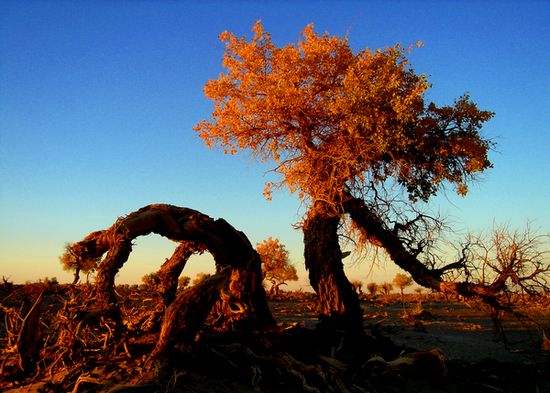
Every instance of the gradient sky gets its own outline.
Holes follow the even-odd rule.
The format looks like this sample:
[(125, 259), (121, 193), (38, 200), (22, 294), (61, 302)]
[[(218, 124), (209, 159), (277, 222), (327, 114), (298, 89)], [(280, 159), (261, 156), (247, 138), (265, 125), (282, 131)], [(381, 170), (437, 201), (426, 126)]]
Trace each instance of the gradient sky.
[[(301, 285), (305, 285), (301, 233), (290, 228), (303, 211), (295, 197), (279, 191), (272, 202), (264, 201), (262, 192), (270, 167), (249, 161), (245, 156), (226, 156), (220, 151), (207, 149), (191, 128), (213, 109), (202, 93), (204, 82), (220, 74), (223, 46), (216, 37), (224, 30), (249, 36), (253, 21), (260, 19), (277, 44), (295, 43), (306, 24), (314, 23), (316, 31), (348, 37), (355, 50), (401, 44), (406, 47), (420, 40), (426, 45), (412, 52), (410, 59), (417, 72), (427, 74), (433, 86), (427, 98), (446, 105), (467, 91), (480, 108), (497, 112), (483, 131), (498, 144), (491, 156), (494, 165), (463, 199), (449, 192), (434, 200), (432, 206), (450, 217), (459, 233), (489, 229), (497, 222), (520, 228), (529, 220), (543, 232), (550, 232), (550, 22), (550, 1), (527, 1), (320, 1), (22, 1), (0, 1), (0, 274), (18, 283), (53, 275), (63, 282), (71, 280), (70, 274), (61, 270), (58, 258), (66, 242), (78, 241), (91, 231), (109, 227), (118, 217), (150, 203), (169, 203), (197, 209), (215, 218), (222, 217), (247, 234), (254, 244), (269, 236), (279, 238), (290, 250), (292, 262), (300, 266)], [(175, 246), (159, 236), (138, 239), (132, 256), (119, 275), (119, 282), (138, 282), (141, 276), (158, 268)], [(367, 277), (368, 262), (348, 267), (351, 277), (366, 281), (391, 279), (396, 271), (389, 265)], [(213, 262), (209, 258), (193, 258), (184, 274), (213, 270)]]

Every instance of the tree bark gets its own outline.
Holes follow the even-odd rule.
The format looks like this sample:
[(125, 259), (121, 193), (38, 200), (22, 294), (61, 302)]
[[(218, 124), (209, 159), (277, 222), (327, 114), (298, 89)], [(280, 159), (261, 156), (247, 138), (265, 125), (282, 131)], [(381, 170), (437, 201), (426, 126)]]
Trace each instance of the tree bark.
[(195, 253), (201, 253), (204, 251), (204, 247), (192, 242), (182, 242), (176, 249), (173, 254), (161, 267), (158, 273), (158, 276), (160, 280), (160, 296), (162, 300), (163, 310), (169, 306), (173, 302), (176, 297), (176, 293), (178, 285), (178, 280), (189, 258)]
[[(116, 297), (114, 292), (115, 276), (126, 261), (132, 249), (132, 240), (140, 236), (156, 233), (178, 243), (191, 242), (209, 251), (214, 257), (218, 271), (227, 266), (238, 273), (232, 273), (228, 288), (231, 296), (238, 299), (247, 306), (247, 313), (243, 317), (253, 316), (256, 321), (271, 325), (274, 321), (268, 306), (262, 282), (261, 265), (260, 258), (245, 235), (234, 228), (223, 219), (215, 220), (195, 210), (163, 204), (150, 205), (119, 219), (108, 229), (92, 233), (80, 242), (73, 244), (70, 248), (77, 257), (84, 259), (101, 257), (107, 251), (107, 255), (98, 267), (95, 285), (96, 300), (101, 308), (116, 308)], [(182, 255), (176, 252), (174, 259), (166, 268), (165, 273), (176, 280), (175, 272), (184, 266), (182, 259), (187, 252), (182, 246)], [(167, 282), (165, 297), (170, 298), (171, 284)]]
[(72, 284), (73, 286), (77, 284), (80, 278), (80, 269), (79, 267), (75, 267), (74, 277), (73, 280)]
[(204, 247), (192, 242), (182, 242), (176, 248), (172, 256), (163, 263), (157, 274), (159, 281), (157, 288), (159, 297), (156, 300), (155, 308), (153, 313), (142, 326), (142, 329), (146, 331), (155, 331), (161, 326), (162, 320), (166, 310), (176, 298), (179, 277), (183, 270), (189, 258), (195, 253), (203, 253)]
[(216, 274), (206, 279), (199, 284), (187, 289), (179, 295), (177, 297), (166, 310), (161, 329), (160, 335), (155, 348), (151, 355), (155, 357), (163, 357), (169, 355), (175, 344), (180, 344), (186, 346), (192, 343), (200, 328), (210, 313), (214, 305), (220, 298), (220, 293), (229, 283), (231, 272), (230, 268), (225, 268)]
[(309, 272), (309, 279), (311, 284), (318, 296), (318, 311), (321, 326), (328, 326), (358, 333), (362, 333), (362, 312), (357, 294), (344, 273), (341, 250), (339, 245), (337, 231), (340, 218), (335, 215), (329, 215), (322, 213), (312, 213), (306, 221), (304, 227), (304, 254), (306, 268)]

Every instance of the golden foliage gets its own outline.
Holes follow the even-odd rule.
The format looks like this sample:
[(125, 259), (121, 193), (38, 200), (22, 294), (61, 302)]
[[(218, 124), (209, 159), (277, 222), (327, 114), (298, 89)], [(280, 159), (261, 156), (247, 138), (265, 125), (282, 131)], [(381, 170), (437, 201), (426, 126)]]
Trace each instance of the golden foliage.
[(214, 109), (210, 119), (201, 121), (194, 128), (209, 147), (220, 146), (226, 153), (235, 154), (239, 150), (251, 152), (260, 161), (272, 160), (276, 163), (275, 172), (283, 176), (279, 183), (267, 183), (264, 194), (269, 198), (273, 188), (285, 186), (292, 192), (298, 191), (301, 199), (307, 201), (322, 200), (333, 206), (338, 206), (346, 189), (361, 190), (392, 178), (402, 185), (412, 199), (428, 199), (445, 180), (455, 184), (459, 194), (467, 193), (466, 183), (472, 175), (491, 166), (487, 154), (492, 144), (480, 136), (479, 129), (494, 114), (479, 110), (466, 94), (450, 106), (441, 107), (424, 102), (424, 94), (430, 86), (425, 76), (416, 74), (409, 64), (404, 49), (398, 45), (381, 50), (365, 49), (354, 54), (346, 38), (315, 33), (312, 25), (306, 26), (297, 44), (277, 47), (259, 21), (253, 27), (253, 37), (249, 40), (224, 31), (220, 36), (226, 47), (222, 63), (226, 71), (208, 82), (204, 88), (205, 95), (213, 101)]
[(288, 253), (285, 246), (277, 239), (269, 237), (262, 242), (256, 245), (256, 249), (262, 261), (262, 273), (264, 281), (267, 281), (271, 283), (270, 293), (275, 293), (281, 285), (286, 285), (286, 281), (297, 281), (298, 279), (296, 268), (290, 264)]
[(61, 264), (63, 269), (67, 271), (81, 271), (86, 274), (89, 274), (96, 270), (101, 259), (101, 257), (91, 258), (82, 258), (77, 251), (73, 245), (69, 244), (65, 244), (64, 253), (58, 258)]
[(393, 280), (393, 284), (394, 284), (402, 291), (413, 284), (413, 282), (412, 278), (408, 275), (400, 273), (397, 273), (394, 278)]

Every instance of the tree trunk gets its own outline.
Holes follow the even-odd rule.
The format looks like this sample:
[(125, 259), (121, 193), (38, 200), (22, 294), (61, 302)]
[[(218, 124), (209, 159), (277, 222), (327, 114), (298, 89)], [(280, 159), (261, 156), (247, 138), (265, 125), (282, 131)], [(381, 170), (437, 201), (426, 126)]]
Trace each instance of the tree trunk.
[(74, 276), (72, 284), (73, 286), (77, 284), (80, 278), (80, 269), (77, 265), (75, 268)]
[[(258, 255), (245, 235), (234, 228), (223, 219), (215, 220), (195, 210), (162, 204), (156, 204), (147, 206), (117, 220), (115, 224), (106, 230), (94, 232), (81, 241), (71, 246), (72, 252), (79, 258), (85, 259), (101, 257), (104, 253), (109, 252), (98, 268), (95, 286), (96, 299), (99, 306), (105, 309), (116, 308), (116, 297), (114, 292), (115, 276), (126, 261), (132, 249), (132, 240), (140, 236), (156, 233), (178, 243), (191, 242), (209, 251), (215, 259), (218, 271), (227, 266), (233, 270), (228, 287), (229, 297), (238, 299), (246, 305), (247, 311), (241, 317), (254, 319), (258, 324), (271, 325), (274, 321), (268, 306), (262, 282), (261, 261)], [(173, 282), (177, 285), (176, 271), (181, 273), (184, 263), (183, 259), (188, 252), (182, 247), (165, 269), (167, 279), (165, 296), (168, 301), (172, 296)], [(227, 316), (233, 318), (232, 313)]]
[(158, 275), (160, 282), (160, 296), (162, 300), (163, 310), (169, 306), (173, 302), (176, 297), (176, 293), (178, 285), (178, 280), (189, 258), (195, 253), (201, 253), (204, 251), (204, 247), (192, 242), (182, 242), (176, 249), (170, 259), (167, 259), (160, 269)]
[(163, 263), (157, 274), (160, 281), (158, 285), (159, 298), (157, 298), (154, 312), (142, 327), (143, 331), (156, 331), (161, 326), (162, 320), (166, 310), (176, 298), (179, 277), (183, 270), (189, 258), (195, 253), (203, 253), (204, 247), (192, 242), (182, 242), (175, 250), (172, 256)]
[(348, 280), (343, 270), (342, 255), (338, 240), (337, 228), (340, 220), (338, 216), (319, 213), (311, 213), (304, 225), (305, 265), (309, 272), (310, 283), (318, 295), (318, 311), (321, 326), (328, 326), (345, 330), (349, 332), (362, 333), (362, 312), (357, 294)]
[(105, 258), (102, 262), (98, 269), (95, 285), (95, 289), (96, 297), (100, 306), (106, 309), (116, 308), (117, 302), (114, 289), (115, 285), (115, 278), (117, 274), (127, 260), (132, 250), (132, 244), (131, 239), (126, 236), (124, 236), (114, 241)]

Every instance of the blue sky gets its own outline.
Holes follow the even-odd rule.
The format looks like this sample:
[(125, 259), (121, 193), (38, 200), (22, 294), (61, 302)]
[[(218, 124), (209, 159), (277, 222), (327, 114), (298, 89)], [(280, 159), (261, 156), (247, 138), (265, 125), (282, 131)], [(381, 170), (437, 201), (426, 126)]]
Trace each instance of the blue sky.
[[(427, 74), (433, 86), (427, 97), (439, 104), (449, 103), (467, 91), (481, 108), (497, 112), (495, 118), (484, 128), (484, 134), (498, 143), (491, 157), (494, 165), (463, 199), (448, 193), (433, 201), (433, 207), (450, 216), (459, 232), (490, 229), (494, 221), (521, 228), (528, 219), (544, 232), (550, 232), (550, 134), (549, 129), (550, 99), (550, 3), (529, 1), (360, 1), (284, 1), (272, 2), (238, 1), (203, 2), (181, 1), (5, 1), (0, 2), (0, 274), (18, 283), (52, 275), (65, 282), (71, 275), (62, 271), (57, 259), (65, 243), (79, 240), (89, 232), (110, 226), (116, 218), (145, 205), (160, 202), (195, 208), (213, 217), (222, 217), (247, 234), (254, 244), (269, 236), (279, 238), (290, 250), (293, 263), (303, 264), (301, 234), (291, 228), (302, 210), (296, 198), (280, 191), (271, 203), (262, 199), (263, 182), (270, 180), (269, 166), (257, 164), (242, 156), (226, 156), (220, 151), (207, 149), (191, 128), (210, 113), (211, 106), (202, 93), (203, 84), (220, 73), (223, 46), (216, 37), (224, 30), (247, 36), (255, 20), (261, 19), (275, 42), (281, 45), (296, 41), (305, 25), (313, 22), (317, 31), (348, 37), (355, 50), (401, 44), (406, 47), (420, 40), (426, 45), (409, 56), (415, 70)], [(138, 282), (142, 275), (157, 269), (174, 247), (169, 241), (154, 236), (136, 241), (135, 251), (119, 275), (120, 282)], [(367, 262), (349, 268), (350, 276), (366, 281), (390, 279), (396, 271), (389, 266), (367, 278)], [(184, 275), (213, 269), (209, 258), (194, 258)], [(300, 268), (301, 284), (305, 284), (306, 275)]]

